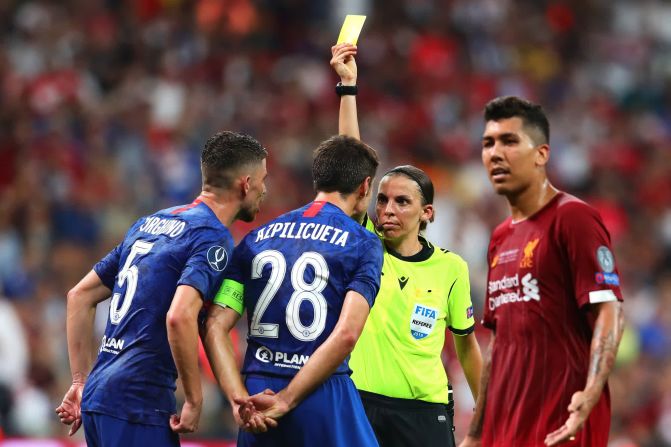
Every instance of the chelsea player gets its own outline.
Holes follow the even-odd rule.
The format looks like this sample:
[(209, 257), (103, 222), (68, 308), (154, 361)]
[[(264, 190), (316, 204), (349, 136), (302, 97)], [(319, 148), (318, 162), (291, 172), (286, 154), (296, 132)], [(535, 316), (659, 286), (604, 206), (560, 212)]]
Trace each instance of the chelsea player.
[[(362, 142), (346, 136), (337, 136), (324, 141), (316, 150), (313, 161), (313, 179), (317, 195), (313, 202), (281, 216), (249, 233), (236, 248), (226, 279), (210, 311), (206, 340), (212, 363), (220, 384), (231, 400), (243, 405), (243, 413), (251, 408), (262, 411), (268, 418), (281, 418), (277, 428), (264, 433), (239, 432), (238, 446), (377, 446), (374, 434), (364, 412), (360, 398), (351, 379), (347, 359), (360, 334), (379, 288), (382, 259), (381, 245), (377, 237), (352, 219), (365, 213), (371, 196), (371, 185), (378, 163), (376, 153)], [(259, 393), (246, 400), (230, 395), (236, 390), (244, 392), (241, 384), (233, 387), (238, 372), (220, 367), (231, 364), (224, 349), (216, 349), (241, 315), (246, 308), (249, 328), (248, 343), (243, 369), (245, 384), (250, 394)]]
[[(234, 220), (253, 221), (265, 193), (266, 151), (259, 142), (248, 136), (230, 132), (220, 132), (206, 142), (201, 159), (203, 186), (200, 196), (191, 204), (162, 210), (140, 219), (130, 228), (124, 240), (94, 267), (67, 295), (67, 340), (73, 382), (57, 411), (62, 423), (71, 424), (71, 436), (83, 422), (87, 444), (91, 446), (179, 446), (178, 434), (197, 430), (202, 404), (202, 394), (198, 366), (198, 315), (204, 303), (212, 299), (220, 285), (233, 248), (232, 236), (227, 228)], [(96, 305), (111, 296), (109, 317), (96, 362), (91, 370), (92, 334)], [(179, 375), (184, 389), (185, 401), (180, 413), (176, 415), (175, 382)]]

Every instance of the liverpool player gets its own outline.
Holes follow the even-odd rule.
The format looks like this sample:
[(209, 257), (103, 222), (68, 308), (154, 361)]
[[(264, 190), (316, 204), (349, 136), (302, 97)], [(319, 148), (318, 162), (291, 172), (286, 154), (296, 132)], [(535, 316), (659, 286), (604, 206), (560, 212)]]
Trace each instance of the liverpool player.
[(607, 445), (610, 422), (610, 407), (607, 379), (613, 365), (622, 332), (622, 313), (618, 274), (610, 246), (610, 237), (597, 211), (579, 199), (554, 188), (547, 179), (546, 168), (550, 153), (548, 120), (540, 106), (515, 97), (493, 99), (485, 108), (485, 129), (482, 141), (482, 159), (496, 192), (506, 197), (512, 215), (494, 230), (488, 250), (488, 287), (483, 324), (492, 330), (490, 352), (485, 364), (480, 395), (468, 436), (461, 446), (534, 446), (566, 444), (572, 446), (598, 447)]

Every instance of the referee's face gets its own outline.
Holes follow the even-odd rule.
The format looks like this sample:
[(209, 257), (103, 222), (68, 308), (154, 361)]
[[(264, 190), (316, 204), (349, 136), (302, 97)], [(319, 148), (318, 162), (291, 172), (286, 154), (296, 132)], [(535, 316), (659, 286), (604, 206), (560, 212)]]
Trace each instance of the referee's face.
[(386, 240), (401, 240), (407, 238), (416, 238), (420, 230), (420, 222), (430, 220), (432, 210), (430, 205), (422, 205), (422, 196), (418, 184), (414, 181), (402, 174), (384, 176), (380, 182), (376, 202), (376, 210), (378, 230), (382, 232)]

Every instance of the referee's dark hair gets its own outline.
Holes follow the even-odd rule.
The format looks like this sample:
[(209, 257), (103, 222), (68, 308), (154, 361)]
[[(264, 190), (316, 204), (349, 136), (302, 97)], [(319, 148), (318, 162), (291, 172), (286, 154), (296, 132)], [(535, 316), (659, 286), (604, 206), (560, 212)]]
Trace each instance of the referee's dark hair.
[[(386, 172), (383, 177), (398, 175), (403, 175), (415, 182), (417, 184), (420, 194), (422, 200), (421, 205), (433, 204), (434, 196), (434, 186), (429, 176), (421, 169), (411, 165), (401, 165), (403, 166), (398, 166)], [(422, 222), (420, 225), (420, 230), (425, 230), (427, 226), (427, 222)], [(430, 222), (434, 222), (435, 211), (431, 218)]]
[(343, 195), (351, 194), (362, 184), (367, 177), (374, 178), (379, 162), (376, 151), (369, 146), (357, 139), (348, 136), (338, 135), (323, 141), (314, 152), (312, 170), (314, 187), (317, 192), (338, 192)]
[(210, 137), (205, 144), (201, 156), (201, 168), (203, 184), (216, 188), (226, 188), (230, 187), (237, 174), (238, 169), (253, 164), (262, 162), (268, 155), (267, 151), (257, 140), (250, 136), (228, 131), (222, 131)]
[(550, 138), (550, 127), (548, 119), (544, 111), (541, 106), (525, 99), (514, 96), (497, 97), (489, 102), (485, 105), (484, 118), (485, 122), (494, 121), (516, 117), (521, 118), (525, 127), (530, 128), (535, 131), (530, 134), (536, 145), (549, 144)]

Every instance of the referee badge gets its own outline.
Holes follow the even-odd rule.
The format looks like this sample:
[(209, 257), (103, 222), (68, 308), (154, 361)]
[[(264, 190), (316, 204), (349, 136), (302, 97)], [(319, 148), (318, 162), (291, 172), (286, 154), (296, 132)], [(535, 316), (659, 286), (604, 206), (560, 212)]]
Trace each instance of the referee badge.
[(432, 332), (438, 317), (438, 310), (417, 304), (415, 304), (410, 320), (410, 330), (413, 337), (418, 340), (427, 337)]

